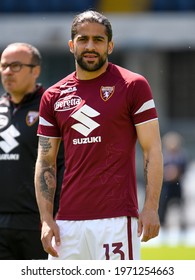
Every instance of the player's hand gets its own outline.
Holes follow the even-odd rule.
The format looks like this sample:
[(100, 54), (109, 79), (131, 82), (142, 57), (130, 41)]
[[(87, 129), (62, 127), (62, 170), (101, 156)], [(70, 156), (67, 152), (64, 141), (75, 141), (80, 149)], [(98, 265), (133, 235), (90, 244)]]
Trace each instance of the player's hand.
[(54, 220), (53, 220), (49, 222), (43, 222), (42, 224), (42, 228), (41, 239), (43, 247), (46, 252), (54, 257), (58, 257), (58, 254), (54, 247), (52, 245), (52, 240), (54, 236), (54, 241), (56, 246), (59, 246), (60, 244), (60, 235), (58, 226)]
[(146, 242), (151, 239), (157, 236), (158, 236), (160, 228), (160, 223), (159, 219), (158, 212), (152, 209), (143, 209), (141, 213), (140, 214), (138, 221), (138, 235), (139, 237), (142, 236), (141, 240), (142, 242)]

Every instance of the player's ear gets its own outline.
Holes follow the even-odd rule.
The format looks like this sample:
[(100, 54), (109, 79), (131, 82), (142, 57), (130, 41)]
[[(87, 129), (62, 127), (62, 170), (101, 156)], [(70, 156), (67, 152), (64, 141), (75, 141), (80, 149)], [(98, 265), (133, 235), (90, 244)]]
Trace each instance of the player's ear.
[(73, 52), (73, 41), (71, 40), (70, 39), (68, 43), (70, 51), (72, 54)]
[(114, 46), (114, 42), (112, 41), (111, 40), (108, 44), (108, 54), (111, 54), (113, 50)]

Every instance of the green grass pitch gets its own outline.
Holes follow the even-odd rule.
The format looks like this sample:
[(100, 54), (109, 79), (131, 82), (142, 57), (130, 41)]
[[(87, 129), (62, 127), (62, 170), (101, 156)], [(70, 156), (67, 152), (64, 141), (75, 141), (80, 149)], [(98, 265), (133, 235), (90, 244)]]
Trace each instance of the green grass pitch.
[(183, 246), (185, 245), (170, 246), (160, 245), (162, 246), (152, 247), (142, 247), (141, 250), (141, 259), (144, 260), (195, 260), (195, 247)]

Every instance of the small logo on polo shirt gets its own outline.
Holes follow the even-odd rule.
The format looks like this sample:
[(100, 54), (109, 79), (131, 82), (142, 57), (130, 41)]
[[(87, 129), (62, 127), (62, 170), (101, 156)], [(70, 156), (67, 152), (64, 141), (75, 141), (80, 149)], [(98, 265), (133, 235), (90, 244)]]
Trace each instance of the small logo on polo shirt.
[(115, 86), (102, 86), (100, 89), (100, 95), (103, 100), (106, 101), (113, 95), (115, 88)]
[(26, 123), (28, 126), (32, 126), (36, 121), (38, 121), (39, 116), (39, 112), (35, 111), (29, 111), (26, 117)]

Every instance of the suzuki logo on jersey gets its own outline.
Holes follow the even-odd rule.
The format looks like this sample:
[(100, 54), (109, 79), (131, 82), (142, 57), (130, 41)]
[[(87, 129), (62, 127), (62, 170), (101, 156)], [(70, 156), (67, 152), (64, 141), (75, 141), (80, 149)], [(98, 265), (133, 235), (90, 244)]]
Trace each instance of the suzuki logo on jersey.
[[(101, 125), (92, 119), (92, 118), (96, 117), (100, 115), (100, 113), (95, 110), (87, 105), (86, 104), (83, 106), (77, 111), (73, 114), (72, 113), (71, 117), (80, 122), (71, 126), (72, 128), (80, 133), (85, 136), (87, 136), (95, 129)], [(73, 139), (73, 144), (79, 144), (92, 143), (101, 142), (101, 137), (99, 136), (94, 137), (82, 138), (77, 139)]]
[(103, 100), (106, 101), (113, 95), (115, 88), (115, 86), (102, 86), (100, 89), (100, 95)]
[(80, 97), (78, 96), (73, 95), (69, 95), (59, 99), (54, 105), (54, 110), (57, 111), (65, 111), (70, 110), (78, 106), (81, 102), (82, 101)]
[(98, 137), (89, 137), (83, 138), (73, 139), (73, 143), (74, 145), (83, 144), (94, 143), (101, 142), (101, 136), (96, 136)]
[(1, 131), (0, 136), (3, 140), (4, 141), (0, 141), (0, 148), (6, 153), (8, 153), (20, 144), (14, 139), (19, 136), (20, 136), (20, 132), (16, 129), (14, 125), (11, 125), (11, 126), (2, 132)]

